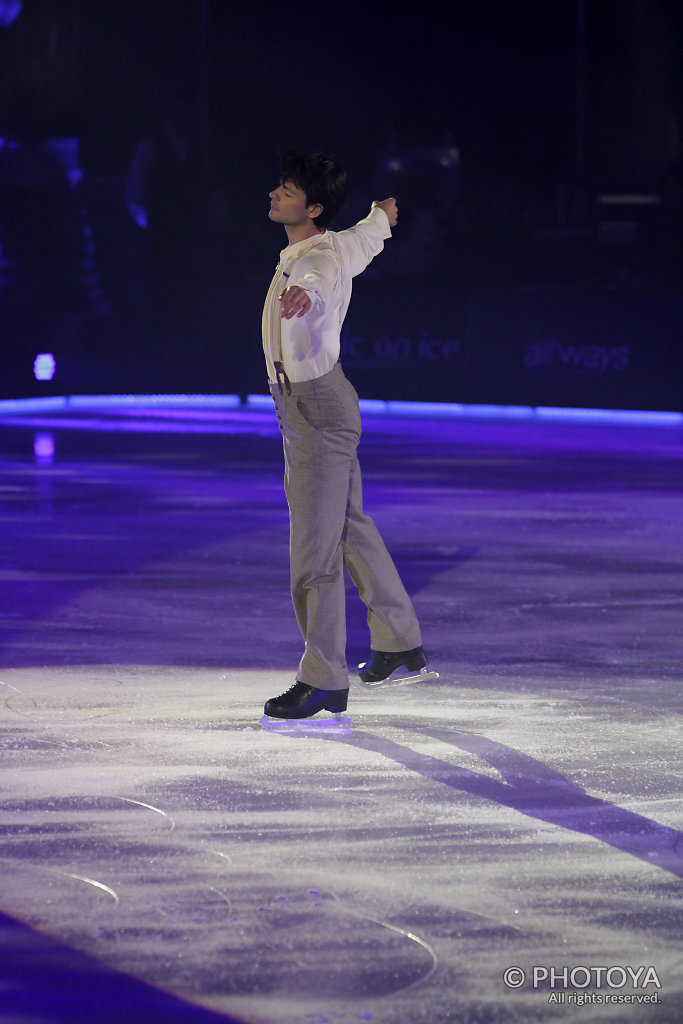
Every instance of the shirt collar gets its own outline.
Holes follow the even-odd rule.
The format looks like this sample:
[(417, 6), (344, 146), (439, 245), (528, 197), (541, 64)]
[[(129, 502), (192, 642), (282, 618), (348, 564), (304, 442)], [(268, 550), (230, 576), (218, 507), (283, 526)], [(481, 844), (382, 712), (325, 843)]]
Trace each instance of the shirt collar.
[(280, 256), (281, 262), (300, 257), (310, 249), (324, 241), (327, 241), (327, 231), (325, 231), (311, 236), (298, 242), (289, 245), (281, 251)]

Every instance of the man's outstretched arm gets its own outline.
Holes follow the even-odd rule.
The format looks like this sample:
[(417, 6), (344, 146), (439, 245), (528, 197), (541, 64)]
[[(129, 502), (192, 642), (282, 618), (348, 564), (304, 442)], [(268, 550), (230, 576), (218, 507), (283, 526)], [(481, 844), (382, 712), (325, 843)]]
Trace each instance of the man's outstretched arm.
[[(342, 237), (346, 236), (355, 240), (348, 247), (348, 255), (353, 276), (361, 272), (378, 252), (383, 248), (383, 239), (378, 238), (372, 239), (366, 238), (362, 229), (367, 217), (357, 225), (338, 234)], [(304, 316), (311, 309), (312, 301), (306, 290), (295, 285), (287, 288), (279, 295), (280, 307), (280, 316), (285, 319)], [(385, 215), (390, 229), (397, 225), (398, 211), (396, 199), (392, 197), (381, 201), (373, 201), (371, 209), (380, 208)]]
[(347, 267), (353, 278), (364, 271), (370, 262), (383, 250), (385, 241), (391, 237), (391, 229), (397, 225), (398, 212), (396, 201), (394, 197), (383, 200), (374, 200), (369, 214), (355, 225), (336, 234), (335, 238), (344, 253)]

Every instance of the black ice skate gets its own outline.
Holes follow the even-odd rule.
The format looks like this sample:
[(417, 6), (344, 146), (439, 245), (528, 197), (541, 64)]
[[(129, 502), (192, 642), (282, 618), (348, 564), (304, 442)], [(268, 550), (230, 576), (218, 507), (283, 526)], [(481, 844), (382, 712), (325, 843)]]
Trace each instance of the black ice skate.
[(266, 701), (264, 711), (267, 716), (283, 719), (301, 719), (310, 717), (323, 709), (335, 713), (340, 713), (346, 710), (348, 698), (348, 688), (337, 690), (327, 690), (314, 687), (297, 680), (284, 694)]
[[(304, 732), (312, 729), (316, 732), (349, 732), (352, 724), (352, 718), (343, 714), (347, 709), (348, 689), (330, 691), (313, 687), (298, 681), (279, 697), (269, 699), (264, 706), (265, 715), (261, 720), (262, 727), (280, 732)], [(323, 710), (331, 712), (334, 717), (312, 721), (312, 716)]]
[[(405, 685), (439, 678), (438, 672), (427, 669), (428, 659), (422, 646), (411, 650), (399, 652), (390, 652), (372, 651), (372, 656), (369, 662), (364, 662), (357, 666), (360, 678), (367, 686), (394, 685)], [(402, 668), (407, 669), (410, 674), (399, 674), (394, 677), (393, 673)]]

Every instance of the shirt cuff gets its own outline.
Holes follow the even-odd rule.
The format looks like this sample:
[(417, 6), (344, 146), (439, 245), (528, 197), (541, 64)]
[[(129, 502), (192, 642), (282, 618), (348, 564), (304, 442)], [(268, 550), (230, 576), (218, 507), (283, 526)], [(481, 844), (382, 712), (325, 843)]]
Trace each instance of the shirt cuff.
[(383, 227), (383, 238), (389, 238), (392, 234), (388, 217), (384, 210), (380, 207), (376, 206), (371, 208), (370, 214), (368, 216), (367, 220), (373, 220)]

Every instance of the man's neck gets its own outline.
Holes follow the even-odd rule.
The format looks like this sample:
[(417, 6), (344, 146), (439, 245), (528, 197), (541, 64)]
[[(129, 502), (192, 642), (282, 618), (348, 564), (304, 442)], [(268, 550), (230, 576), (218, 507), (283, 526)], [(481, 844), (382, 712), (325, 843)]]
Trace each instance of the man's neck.
[(294, 225), (286, 225), (285, 228), (288, 239), (288, 244), (291, 245), (316, 235), (324, 233), (324, 229), (318, 227), (311, 221), (304, 224)]

